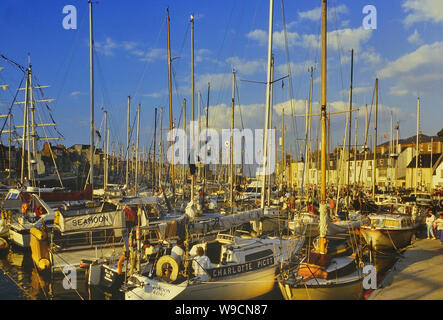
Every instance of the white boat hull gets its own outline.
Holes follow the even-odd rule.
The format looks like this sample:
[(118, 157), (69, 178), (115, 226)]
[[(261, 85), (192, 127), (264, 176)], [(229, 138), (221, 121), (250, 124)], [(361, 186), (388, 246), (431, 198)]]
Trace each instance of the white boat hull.
[(182, 300), (246, 300), (258, 297), (268, 293), (274, 288), (275, 280), (276, 264), (270, 267), (246, 273), (240, 276), (227, 278), (222, 280), (202, 282), (193, 282), (186, 281), (181, 284), (177, 285), (146, 278), (147, 280), (143, 286), (135, 288), (125, 293), (125, 300), (171, 300), (175, 299)]

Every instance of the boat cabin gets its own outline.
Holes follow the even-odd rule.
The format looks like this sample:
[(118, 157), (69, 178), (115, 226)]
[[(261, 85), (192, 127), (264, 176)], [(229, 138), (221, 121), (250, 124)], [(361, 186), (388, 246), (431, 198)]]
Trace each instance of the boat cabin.
[(370, 226), (377, 229), (386, 229), (384, 228), (392, 229), (396, 229), (413, 228), (414, 225), (411, 219), (411, 216), (407, 215), (391, 214), (386, 214), (384, 215), (372, 215), (368, 218), (370, 218)]

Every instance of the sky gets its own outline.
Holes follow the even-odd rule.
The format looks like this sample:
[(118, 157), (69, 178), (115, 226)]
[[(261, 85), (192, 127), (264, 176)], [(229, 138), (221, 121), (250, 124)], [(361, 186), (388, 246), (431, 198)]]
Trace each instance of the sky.
[[(197, 92), (201, 91), (201, 114), (205, 115), (209, 82), (211, 86), (209, 96), (209, 127), (230, 128), (232, 73), (235, 69), (236, 85), (235, 127), (264, 128), (266, 84), (267, 60), (269, 0), (195, 0), (181, 1), (103, 0), (93, 3), (95, 66), (95, 126), (103, 133), (103, 110), (108, 111), (112, 144), (125, 144), (127, 99), (131, 95), (131, 123), (135, 124), (136, 105), (141, 104), (140, 144), (148, 150), (152, 146), (155, 108), (163, 108), (163, 134), (169, 126), (166, 8), (169, 8), (173, 78), (172, 98), (174, 123), (181, 128), (183, 103), (186, 98), (187, 119), (191, 118), (191, 32), (190, 15), (194, 16), (195, 119), (198, 105)], [(354, 49), (353, 108), (361, 110), (352, 115), (352, 142), (357, 127), (358, 144), (363, 144), (365, 127), (365, 104), (369, 123), (369, 135), (373, 132), (375, 107), (374, 96), (375, 79), (379, 78), (378, 143), (389, 139), (392, 118), (393, 125), (399, 123), (400, 139), (416, 135), (417, 98), (420, 97), (420, 131), (427, 135), (435, 135), (443, 126), (443, 1), (439, 0), (329, 0), (328, 7), (327, 111), (341, 111), (349, 109), (351, 49)], [(29, 55), (37, 84), (51, 86), (43, 89), (45, 97), (56, 99), (48, 105), (63, 139), (59, 143), (69, 146), (76, 144), (89, 144), (90, 99), (89, 92), (89, 31), (88, 4), (87, 0), (45, 1), (3, 0), (0, 5), (0, 54), (26, 67)], [(301, 150), (305, 132), (305, 118), (289, 116), (305, 113), (305, 101), (309, 96), (309, 68), (313, 66), (313, 113), (319, 113), (320, 87), (320, 0), (283, 1), (274, 2), (273, 30), (274, 79), (286, 78), (273, 84), (273, 125), (281, 136), (282, 113), (284, 108), (288, 151)], [(0, 89), (0, 109), (7, 114), (23, 76), (19, 68), (0, 58), (0, 85), (9, 84), (5, 91)], [(331, 147), (343, 142), (347, 122), (346, 114), (331, 115)], [(68, 14), (62, 11), (67, 4), (76, 7), (76, 29), (65, 29), (62, 22)], [(364, 29), (363, 22), (368, 13), (362, 9), (369, 4), (376, 8), (376, 29)], [(12, 110), (16, 127), (23, 122), (23, 105), (13, 105)], [(311, 134), (314, 145), (318, 134), (318, 117), (313, 117)], [(22, 90), (16, 100), (24, 100)], [(48, 134), (57, 132), (47, 127)], [(291, 73), (291, 82), (287, 79), (289, 69)], [(368, 137), (368, 144), (372, 145), (372, 137)], [(8, 142), (2, 134), (3, 144)]]

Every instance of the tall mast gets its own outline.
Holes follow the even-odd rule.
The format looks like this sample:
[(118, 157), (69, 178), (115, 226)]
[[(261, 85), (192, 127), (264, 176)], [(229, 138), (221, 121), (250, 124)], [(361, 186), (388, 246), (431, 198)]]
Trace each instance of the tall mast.
[[(184, 187), (186, 183), (186, 176), (187, 178), (186, 171), (186, 154), (187, 153), (183, 152), (183, 193), (183, 198), (185, 194), (184, 191)], [(186, 137), (186, 123), (187, 119), (186, 114), (186, 99), (184, 99), (183, 104), (183, 129)], [(186, 139), (183, 139), (183, 150), (186, 150)]]
[(94, 85), (93, 50), (94, 43), (93, 38), (93, 23), (92, 0), (88, 0), (89, 8), (90, 30), (90, 45), (89, 43), (90, 51), (90, 131), (91, 129), (90, 136), (90, 173), (89, 180), (93, 190), (94, 172), (94, 133), (95, 135), (94, 128)]
[[(349, 133), (348, 142), (349, 162), (350, 164), (351, 143), (351, 139), (352, 133), (351, 135), (352, 129), (352, 99), (353, 79), (353, 63), (354, 51), (352, 48), (351, 53), (351, 72), (349, 99)], [(350, 165), (348, 165), (347, 183), (348, 189), (347, 187), (346, 203), (349, 207), (349, 193), (350, 187), (349, 189), (350, 181)]]
[(321, 41), (322, 53), (321, 76), (321, 177), (320, 200), (320, 237), (319, 241), (320, 247), (320, 253), (326, 253), (326, 235), (327, 231), (326, 200), (326, 123), (327, 119), (326, 110), (326, 105), (327, 99), (326, 94), (327, 54), (327, 0), (322, 0), (322, 22), (321, 35), (322, 39)]
[[(192, 123), (194, 123), (195, 119), (194, 115), (195, 97), (195, 92), (194, 69), (194, 17), (192, 14), (190, 18), (191, 28), (191, 107), (192, 119)], [(192, 137), (191, 142), (191, 157), (190, 162), (194, 164), (195, 160), (195, 149), (194, 140)], [(194, 199), (194, 194), (195, 172), (191, 180), (191, 201), (195, 200)]]
[(135, 174), (135, 191), (134, 189), (135, 194), (133, 195), (137, 195), (138, 178), (139, 162), (139, 139), (140, 121), (140, 104), (138, 104), (137, 113), (137, 128), (136, 147), (136, 155)]
[(268, 139), (269, 117), (271, 101), (270, 99), (271, 83), (272, 72), (271, 68), (272, 62), (272, 51), (273, 19), (273, 0), (270, 0), (269, 24), (268, 35), (268, 44), (267, 79), (266, 102), (265, 129), (264, 136), (264, 145), (263, 160), (262, 164), (263, 166), (263, 177), (261, 195), (261, 208), (263, 209), (264, 207), (266, 179), (267, 167)]
[[(169, 9), (167, 9), (167, 36), (168, 58), (168, 78), (169, 100), (169, 104), (170, 126), (171, 133), (173, 129), (173, 120), (172, 99), (172, 88), (171, 65), (172, 61), (171, 57), (170, 36), (170, 26)], [(171, 143), (171, 182), (172, 190), (174, 190), (174, 163), (173, 150), (172, 146), (174, 141), (171, 140), (170, 145)]]
[(132, 97), (128, 96), (127, 113), (127, 130), (126, 149), (126, 186), (129, 186), (129, 164), (130, 160), (129, 159), (130, 139), (130, 102), (131, 98)]
[(374, 142), (373, 146), (374, 150), (373, 149), (374, 155), (373, 167), (372, 174), (372, 197), (373, 201), (375, 198), (376, 178), (376, 156), (377, 136), (377, 131), (378, 111), (378, 78), (376, 78), (375, 86), (376, 91), (375, 100), (375, 111), (374, 132)]
[(310, 180), (310, 176), (309, 172), (311, 159), (310, 155), (311, 153), (311, 130), (312, 110), (313, 90), (313, 68), (311, 65), (310, 72), (310, 80), (309, 101), (309, 111), (306, 120), (308, 125), (308, 129), (307, 133), (308, 137), (307, 146), (307, 154), (305, 155), (306, 159), (305, 159), (307, 167), (307, 183), (309, 186)]
[(25, 151), (26, 141), (28, 133), (27, 130), (28, 126), (27, 126), (29, 98), (29, 67), (26, 71), (26, 78), (25, 99), (25, 105), (24, 109), (23, 128), (22, 141), (21, 168), (21, 177), (20, 181), (22, 185), (24, 181), (24, 171)]
[[(36, 145), (36, 137), (37, 139), (36, 130), (35, 117), (34, 96), (33, 90), (32, 75), (32, 66), (30, 62), (30, 57), (29, 60), (29, 88), (31, 93), (30, 98), (31, 120), (31, 130), (32, 152), (32, 158), (36, 161), (37, 152)], [(30, 162), (30, 179), (34, 179), (34, 173), (33, 169), (32, 162)], [(30, 155), (30, 152), (27, 153)]]
[(152, 174), (152, 188), (155, 189), (156, 180), (155, 176), (156, 177), (155, 173), (156, 173), (155, 167), (156, 165), (156, 141), (157, 123), (157, 108), (155, 108), (154, 128), (154, 133), (153, 152), (153, 157), (152, 163), (153, 167)]
[(234, 204), (233, 199), (233, 191), (234, 179), (233, 158), (233, 144), (234, 122), (234, 117), (235, 95), (235, 70), (233, 70), (232, 73), (232, 98), (231, 105), (232, 103), (231, 120), (231, 124), (230, 145), (230, 199), (231, 213), (233, 212), (233, 208)]
[(417, 192), (418, 178), (418, 167), (419, 149), (419, 131), (420, 113), (420, 99), (418, 96), (417, 101), (417, 126), (416, 145), (416, 161), (415, 180), (415, 192)]
[[(273, 110), (272, 106), (273, 98), (273, 90), (274, 70), (274, 56), (272, 56), (271, 63), (271, 77), (270, 96), (270, 108), (269, 123), (269, 127), (267, 128), (272, 128), (273, 119)], [(268, 187), (267, 192), (267, 205), (270, 206), (271, 190), (271, 174), (267, 180)], [(277, 158), (278, 157), (274, 158), (277, 159)]]
[[(210, 87), (210, 83), (208, 83), (208, 90), (207, 99), (206, 118), (206, 128), (208, 131), (208, 125), (209, 107), (209, 101)], [(206, 190), (206, 186), (207, 172), (207, 167), (205, 164), (204, 169), (204, 176), (203, 191), (205, 194)], [(205, 153), (205, 158), (208, 154), (207, 139), (207, 132), (206, 130), (205, 144), (206, 143), (205, 149), (206, 155)]]
[(105, 131), (104, 140), (104, 164), (104, 183), (103, 187), (105, 191), (107, 187), (108, 177), (108, 167), (107, 169), (108, 163), (107, 151), (108, 145), (107, 118), (107, 111), (104, 111), (104, 133)]
[(357, 128), (358, 126), (358, 117), (356, 117), (355, 120), (355, 139), (354, 156), (354, 184), (356, 187), (357, 183), (357, 150), (358, 132)]

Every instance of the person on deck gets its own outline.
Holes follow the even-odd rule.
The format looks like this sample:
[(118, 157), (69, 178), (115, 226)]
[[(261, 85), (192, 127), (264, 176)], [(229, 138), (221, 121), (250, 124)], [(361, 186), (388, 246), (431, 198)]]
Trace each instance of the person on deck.
[(428, 210), (428, 217), (426, 218), (427, 234), (427, 240), (428, 238), (429, 240), (431, 235), (433, 239), (437, 239), (436, 238), (433, 231), (433, 224), (436, 219), (431, 209), (429, 212)]
[(441, 213), (439, 217), (439, 218), (434, 221), (434, 225), (436, 226), (437, 230), (437, 238), (440, 239), (440, 240), (443, 245), (443, 213)]
[(332, 197), (331, 195), (329, 198), (329, 213), (331, 220), (334, 216), (335, 206), (335, 202), (333, 198)]
[(184, 243), (182, 239), (178, 239), (176, 245), (172, 248), (171, 253), (171, 255), (177, 262), (180, 265), (182, 262), (183, 261), (185, 252), (183, 248), (184, 247)]
[(195, 276), (199, 278), (202, 281), (206, 281), (209, 279), (208, 274), (206, 270), (211, 268), (213, 266), (212, 265), (209, 258), (205, 255), (204, 254), (204, 248), (199, 246), (197, 249), (197, 254), (192, 262), (192, 268), (193, 266)]

